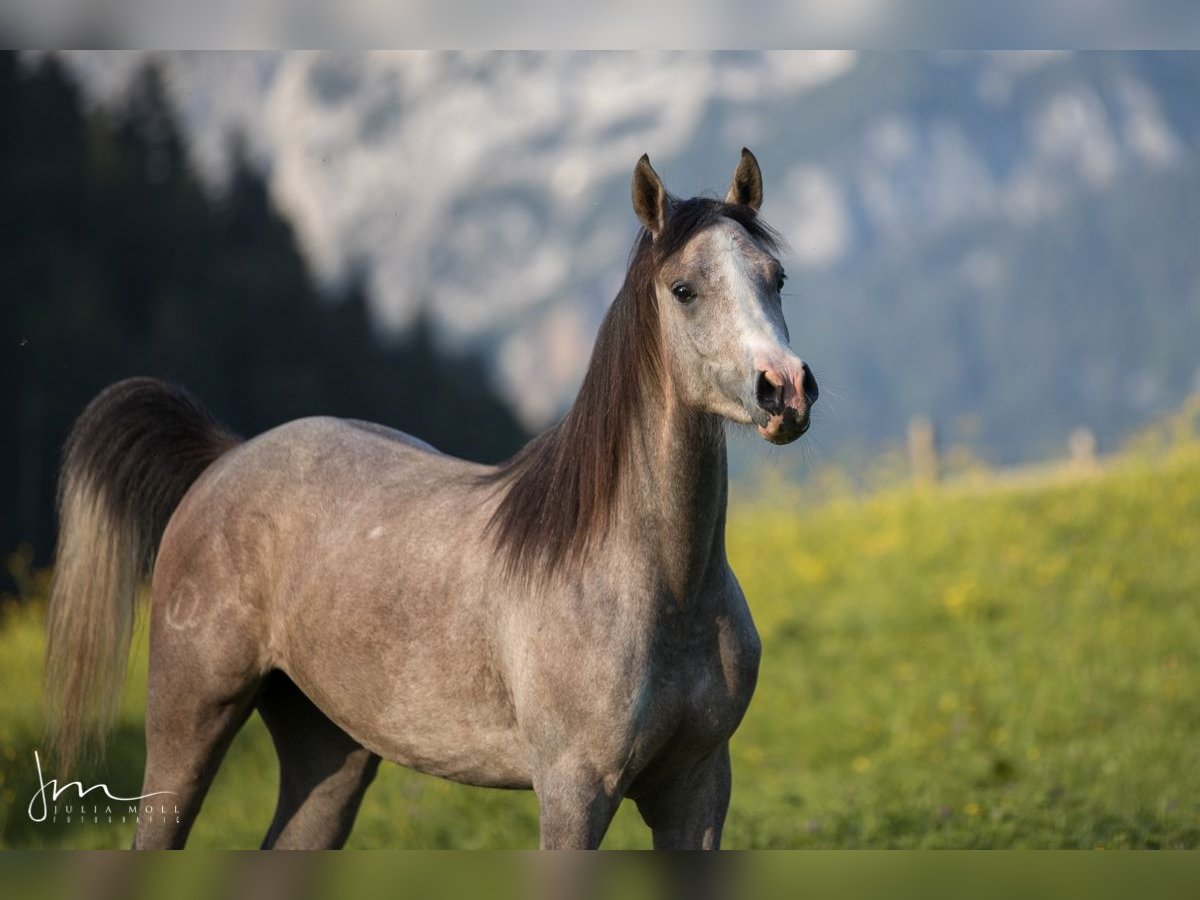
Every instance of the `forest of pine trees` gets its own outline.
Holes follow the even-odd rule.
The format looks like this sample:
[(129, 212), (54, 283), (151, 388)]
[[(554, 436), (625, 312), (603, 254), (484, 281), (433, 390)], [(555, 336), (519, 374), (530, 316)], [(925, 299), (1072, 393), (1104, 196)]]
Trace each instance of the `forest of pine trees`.
[(235, 150), (229, 182), (216, 196), (198, 179), (159, 70), (149, 65), (134, 79), (122, 104), (116, 110), (89, 105), (67, 70), (50, 56), (32, 64), (10, 52), (0, 53), (0, 247), (0, 387), (4, 424), (0, 446), (0, 557), (24, 543), (40, 565), (52, 559), (55, 486), (60, 449), (70, 424), (89, 400), (111, 381), (140, 373), (168, 378), (190, 387), (230, 428), (249, 436), (298, 416), (328, 414), (372, 420), (416, 434), (449, 453), (492, 462), (514, 451), (526, 437), (513, 415), (492, 389), (480, 359), (442, 355), (425, 320), (403, 337), (381, 337), (372, 325), (366, 297), (357, 283), (332, 296), (318, 289), (288, 222), (273, 208), (263, 177)]

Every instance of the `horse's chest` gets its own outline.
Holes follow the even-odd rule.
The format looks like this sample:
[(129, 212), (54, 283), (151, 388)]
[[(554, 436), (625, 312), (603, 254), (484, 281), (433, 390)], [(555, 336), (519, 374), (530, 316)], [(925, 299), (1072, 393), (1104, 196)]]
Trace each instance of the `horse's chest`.
[(761, 648), (758, 636), (748, 613), (735, 613), (717, 618), (712, 628), (694, 641), (678, 645), (669, 656), (670, 671), (666, 676), (666, 693), (671, 696), (678, 725), (672, 737), (672, 743), (685, 742), (701, 747), (726, 741), (738, 727), (752, 697), (757, 677)]

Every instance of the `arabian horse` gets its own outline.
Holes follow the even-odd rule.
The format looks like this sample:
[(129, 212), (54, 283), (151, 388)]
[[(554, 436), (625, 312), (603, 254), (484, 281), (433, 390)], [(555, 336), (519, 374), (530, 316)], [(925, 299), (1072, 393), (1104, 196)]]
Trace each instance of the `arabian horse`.
[(788, 346), (777, 235), (759, 217), (763, 179), (753, 154), (744, 149), (725, 200), (671, 196), (644, 155), (634, 169), (631, 200), (641, 224), (624, 283), (603, 322), (577, 399), (563, 419), (498, 467), (447, 457), (418, 439), (380, 425), (326, 417), (297, 419), (244, 442), (222, 428), (185, 390), (155, 379), (133, 378), (110, 385), (85, 408), (66, 441), (59, 493), (60, 533), (48, 621), (47, 698), (51, 738), (61, 765), (102, 744), (122, 690), (139, 583), (151, 575), (145, 793), (171, 791), (180, 814), (139, 822), (135, 848), (182, 847), (226, 749), (254, 709), (261, 713), (278, 753), (281, 789), (263, 847), (326, 848), (342, 846), (381, 759), (465, 784), (536, 791), (542, 848), (596, 848), (623, 798), (634, 800), (658, 848), (718, 848), (730, 797), (729, 741), (753, 696), (761, 642), (725, 551), (727, 491), (726, 422), (752, 426), (773, 445), (804, 435), (819, 391), (812, 372)]

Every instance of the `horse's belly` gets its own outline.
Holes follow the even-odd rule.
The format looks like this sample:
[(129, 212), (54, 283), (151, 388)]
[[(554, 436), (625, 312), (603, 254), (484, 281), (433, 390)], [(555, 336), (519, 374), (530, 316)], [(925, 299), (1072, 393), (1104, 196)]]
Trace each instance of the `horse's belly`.
[(466, 672), (446, 672), (444, 681), (423, 677), (387, 684), (383, 669), (349, 679), (316, 672), (310, 662), (288, 668), (288, 673), (325, 714), (362, 745), (390, 761), (429, 774), (479, 786), (527, 788), (532, 784), (528, 756), (511, 716), (503, 704), (490, 701), (487, 691), (465, 698), (458, 689)]
[(460, 664), (442, 670), (433, 665), (423, 668), (419, 677), (394, 681), (393, 694), (375, 718), (379, 751), (385, 758), (426, 773), (478, 786), (529, 788), (532, 780), (528, 749), (521, 737), (503, 685), (477, 658), (463, 659)]
[(483, 732), (472, 729), (437, 729), (430, 731), (417, 727), (409, 727), (408, 733), (389, 732), (382, 735), (378, 745), (369, 748), (389, 760), (424, 773), (475, 786), (528, 789), (532, 787), (532, 776), (527, 753), (514, 729)]
[(340, 609), (338, 602), (298, 602), (283, 636), (279, 664), (323, 712), (358, 742), (387, 760), (431, 774), (471, 784), (528, 788), (531, 778), (528, 751), (519, 735), (508, 691), (486, 648), (490, 642), (475, 611), (463, 603), (413, 590), (393, 601), (371, 601), (362, 596)]

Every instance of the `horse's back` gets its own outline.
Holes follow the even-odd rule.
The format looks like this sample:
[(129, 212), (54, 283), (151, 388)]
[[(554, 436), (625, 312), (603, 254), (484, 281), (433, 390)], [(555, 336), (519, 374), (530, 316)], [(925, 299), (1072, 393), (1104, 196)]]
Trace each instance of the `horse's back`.
[[(421, 538), (429, 525), (454, 525), (457, 531), (470, 531), (483, 523), (475, 513), (487, 502), (486, 467), (445, 455), (417, 438), (377, 424), (325, 417), (314, 417), (289, 422), (241, 444), (219, 459), (196, 481), (171, 518), (163, 537), (157, 569), (194, 568), (208, 559), (213, 579), (235, 572), (242, 589), (257, 581), (257, 592), (272, 595), (301, 589), (325, 567), (380, 568), (432, 550)], [(381, 585), (388, 584), (387, 573), (380, 571)]]
[(485, 468), (480, 465), (443, 454), (427, 442), (401, 431), (376, 423), (352, 419), (318, 416), (294, 420), (271, 429), (242, 444), (215, 464), (214, 471), (223, 466), (253, 467), (257, 464), (275, 464), (281, 457), (290, 460), (288, 473), (294, 477), (313, 474), (318, 465), (326, 467), (328, 472), (345, 471), (361, 464), (394, 466), (429, 465), (446, 474), (453, 472), (464, 473)]
[(197, 481), (176, 512), (176, 519), (196, 515), (196, 507), (234, 512), (236, 507), (256, 504), (272, 508), (284, 504), (327, 503), (338, 498), (344, 501), (385, 490), (416, 491), (432, 486), (447, 490), (475, 488), (488, 467), (443, 454), (426, 442), (398, 430), (370, 422), (329, 417), (311, 417), (288, 422), (244, 442), (216, 461)]

